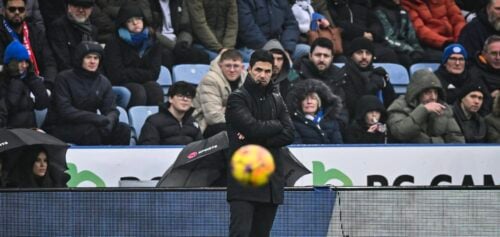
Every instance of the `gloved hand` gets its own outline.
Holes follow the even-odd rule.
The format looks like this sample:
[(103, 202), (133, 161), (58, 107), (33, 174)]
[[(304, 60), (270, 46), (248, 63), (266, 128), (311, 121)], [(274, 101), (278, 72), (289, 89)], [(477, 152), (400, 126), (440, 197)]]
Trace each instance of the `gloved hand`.
[(107, 126), (110, 122), (110, 121), (106, 116), (100, 115), (96, 115), (95, 119), (94, 117), (94, 122), (93, 122), (96, 126), (101, 127)]
[(373, 73), (381, 76), (385, 78), (384, 79), (388, 76), (388, 74), (386, 70), (382, 67), (378, 67), (373, 69)]

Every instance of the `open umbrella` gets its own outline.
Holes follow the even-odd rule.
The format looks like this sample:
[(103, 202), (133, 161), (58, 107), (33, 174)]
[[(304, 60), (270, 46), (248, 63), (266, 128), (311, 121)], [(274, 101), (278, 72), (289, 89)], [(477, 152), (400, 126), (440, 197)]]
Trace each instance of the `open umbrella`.
[[(40, 146), (44, 147), (48, 154), (49, 160), (49, 168), (51, 171), (52, 178), (58, 181), (65, 183), (68, 179), (68, 175), (64, 173), (67, 169), (66, 157), (66, 153), (69, 146), (68, 144), (46, 133), (35, 130), (22, 128), (14, 129), (6, 129), (2, 128), (0, 131), (0, 157), (4, 158), (2, 169), (4, 172), (9, 172), (16, 164), (18, 160), (23, 158), (22, 155), (25, 149), (35, 146)], [(1, 172), (4, 177), (5, 173)]]
[[(209, 138), (194, 142), (187, 145), (179, 154), (173, 165), (169, 167), (157, 185), (157, 187), (197, 187), (218, 186), (213, 183), (220, 181), (225, 182), (220, 179), (225, 179), (226, 171), (226, 149), (230, 146), (226, 132), (221, 132)], [(293, 186), (298, 179), (304, 175), (311, 173), (290, 151), (286, 146), (282, 150), (284, 164), (285, 180), (286, 186)]]
[(228, 148), (229, 140), (225, 131), (217, 134), (209, 138), (190, 143), (183, 148), (175, 161), (164, 174), (158, 183), (156, 187), (202, 187), (212, 185), (217, 179), (225, 174), (225, 169), (226, 163), (224, 157), (224, 149)]

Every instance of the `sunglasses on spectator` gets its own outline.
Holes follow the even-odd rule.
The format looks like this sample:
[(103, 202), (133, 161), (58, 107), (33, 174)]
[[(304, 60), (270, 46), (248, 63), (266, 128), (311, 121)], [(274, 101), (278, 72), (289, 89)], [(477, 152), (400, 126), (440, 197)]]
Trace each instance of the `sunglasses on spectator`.
[(25, 7), (8, 7), (7, 10), (12, 13), (15, 13), (17, 11), (20, 13), (26, 12), (24, 11), (26, 10)]

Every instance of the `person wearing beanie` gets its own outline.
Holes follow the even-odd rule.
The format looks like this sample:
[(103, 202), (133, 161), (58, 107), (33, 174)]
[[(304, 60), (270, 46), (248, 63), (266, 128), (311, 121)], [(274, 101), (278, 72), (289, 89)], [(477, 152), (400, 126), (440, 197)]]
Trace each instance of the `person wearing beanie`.
[(196, 90), (195, 86), (184, 81), (180, 81), (173, 84), (168, 93), (168, 102), (164, 103), (159, 106), (159, 112), (148, 117), (143, 125), (138, 142), (139, 145), (186, 145), (194, 141), (203, 139), (202, 134), (199, 128), (198, 124), (192, 116), (194, 109), (192, 106), (193, 99), (196, 95)]
[(396, 93), (389, 79), (389, 76), (383, 67), (373, 67), (374, 53), (374, 46), (371, 40), (361, 37), (355, 39), (351, 42), (350, 47), (346, 52), (347, 60), (345, 65), (341, 69), (341, 73), (345, 79), (346, 83), (342, 86), (344, 89), (346, 97), (346, 106), (349, 112), (349, 117), (354, 118), (357, 101), (364, 95), (375, 95), (379, 94), (385, 107), (388, 107), (396, 98)]
[(344, 143), (365, 144), (382, 144), (387, 143), (388, 135), (387, 126), (386, 128), (387, 113), (385, 108), (379, 98), (373, 95), (364, 95), (358, 100), (353, 120), (346, 129)]
[(408, 12), (400, 6), (400, 1), (390, 0), (379, 0), (378, 3), (374, 9), (374, 18), (370, 26), (370, 30), (383, 37), (385, 42), (390, 48), (394, 50), (397, 55), (400, 64), (408, 68), (413, 64), (422, 61), (428, 61), (428, 59), (424, 58), (425, 52), (421, 46), (417, 37), (411, 21), (410, 21)]
[(160, 43), (156, 40), (154, 33), (145, 20), (144, 15), (142, 10), (136, 6), (131, 4), (125, 4), (120, 8), (116, 22), (117, 31), (114, 37), (108, 42), (104, 52), (104, 68), (113, 86), (122, 86), (127, 88), (130, 92), (131, 96), (128, 107), (144, 105), (160, 105), (163, 101), (163, 91), (161, 87), (157, 82), (160, 70), (162, 59), (162, 51)]
[(52, 22), (50, 26), (47, 29), (47, 37), (54, 54), (55, 59), (57, 63), (57, 68), (59, 72), (64, 70), (73, 68), (72, 61), (76, 46), (82, 41), (97, 41), (98, 30), (96, 26), (91, 23), (90, 16), (92, 14), (95, 2), (94, 0), (68, 0), (67, 5), (66, 14), (61, 16)]
[(50, 104), (50, 98), (42, 78), (36, 75), (30, 61), (30, 57), (26, 48), (18, 40), (14, 40), (6, 47), (4, 54), (4, 69), (0, 80), (4, 81), (4, 90), (6, 108), (8, 113), (6, 126), (10, 128), (37, 128), (35, 117), (35, 109), (40, 110), (46, 109)]
[(342, 102), (339, 96), (333, 94), (328, 86), (322, 81), (315, 79), (310, 79), (297, 82), (291, 90), (286, 98), (286, 104), (293, 122), (295, 129), (295, 135), (294, 144), (339, 144), (343, 143), (341, 131), (341, 126), (340, 113), (342, 109)]
[(51, 89), (57, 73), (57, 67), (49, 45), (46, 39), (45, 31), (32, 21), (34, 19), (28, 18), (27, 8), (34, 3), (26, 4), (30, 1), (20, 0), (11, 0), (9, 1), (3, 1), (4, 5), (2, 9), (3, 20), (3, 24), (0, 24), (0, 64), (6, 65), (9, 63), (3, 62), (5, 50), (10, 43), (14, 41), (20, 41), (26, 48), (30, 50), (29, 55), (31, 55), (29, 59), (33, 70), (36, 76), (43, 77), (43, 82), (48, 89)]
[(482, 143), (486, 142), (487, 126), (484, 117), (479, 114), (479, 111), (483, 105), (484, 96), (486, 93), (482, 85), (472, 83), (468, 84), (461, 89), (456, 101), (453, 105), (453, 110), (454, 116), (465, 138), (466, 143)]
[(406, 94), (401, 96), (392, 103), (387, 110), (388, 112), (388, 119), (387, 124), (392, 137), (398, 142), (407, 143), (464, 143), (465, 139), (454, 117), (452, 108), (444, 100), (444, 92), (440, 82), (433, 72), (426, 69), (422, 69), (415, 72), (412, 76)]
[(54, 87), (52, 104), (49, 108), (46, 121), (43, 127), (48, 133), (66, 142), (78, 145), (129, 145), (131, 130), (127, 124), (118, 121), (119, 112), (116, 108), (115, 99), (115, 95), (112, 90), (110, 81), (99, 71), (103, 53), (103, 49), (97, 42), (89, 41), (83, 41), (74, 48), (73, 69), (66, 70), (58, 74)]
[(445, 92), (446, 100), (448, 104), (454, 104), (457, 99), (458, 94), (462, 88), (466, 85), (471, 83), (472, 79), (467, 61), (468, 57), (467, 52), (463, 46), (459, 44), (451, 44), (444, 49), (442, 57), (440, 67), (434, 72), (439, 79)]

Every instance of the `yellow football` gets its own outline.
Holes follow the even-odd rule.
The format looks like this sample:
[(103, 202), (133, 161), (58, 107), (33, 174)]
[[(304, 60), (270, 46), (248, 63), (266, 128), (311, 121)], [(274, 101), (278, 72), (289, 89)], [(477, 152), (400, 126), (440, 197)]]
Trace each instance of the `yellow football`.
[(268, 183), (270, 175), (274, 172), (275, 168), (274, 160), (271, 153), (265, 148), (259, 145), (251, 144), (240, 147), (237, 151), (235, 151), (232, 157), (230, 166), (232, 175), (237, 181), (243, 185), (247, 186), (256, 187), (262, 186)]

